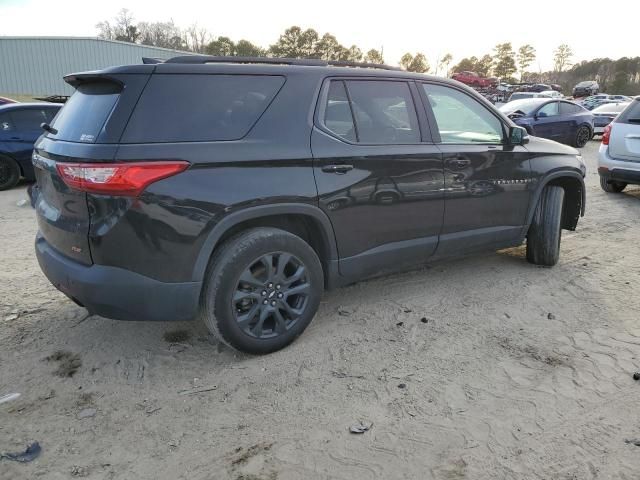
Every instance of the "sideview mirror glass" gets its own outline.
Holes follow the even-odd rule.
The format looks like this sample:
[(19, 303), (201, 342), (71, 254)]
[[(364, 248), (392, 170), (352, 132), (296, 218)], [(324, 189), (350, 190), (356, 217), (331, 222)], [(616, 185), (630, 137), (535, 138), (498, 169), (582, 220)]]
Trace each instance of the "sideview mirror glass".
[(527, 131), (523, 127), (516, 126), (510, 127), (509, 134), (509, 143), (512, 145), (523, 145), (529, 142), (529, 137)]

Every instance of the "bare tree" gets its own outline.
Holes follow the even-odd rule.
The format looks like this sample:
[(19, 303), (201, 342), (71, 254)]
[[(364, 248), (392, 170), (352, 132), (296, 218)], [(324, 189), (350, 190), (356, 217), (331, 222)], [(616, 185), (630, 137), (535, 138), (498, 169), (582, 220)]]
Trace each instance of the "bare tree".
[(192, 25), (186, 30), (185, 35), (185, 41), (189, 49), (190, 50), (199, 53), (204, 53), (206, 48), (210, 41), (211, 35), (205, 27), (199, 27), (197, 23)]
[(443, 57), (438, 63), (438, 68), (440, 69), (444, 69), (446, 73), (445, 72), (445, 76), (449, 77), (449, 71), (448, 67), (451, 62), (453, 59), (452, 54), (448, 53), (443, 56)]
[(571, 48), (566, 44), (561, 44), (554, 52), (554, 72), (562, 72), (565, 67), (571, 66), (571, 62), (570, 60), (573, 55)]
[(98, 37), (102, 39), (112, 40), (116, 38), (115, 37), (114, 31), (109, 21), (103, 21), (95, 25), (98, 30)]
[(132, 13), (128, 9), (124, 8), (119, 12), (114, 21), (113, 31), (115, 40), (123, 41), (133, 43), (137, 41), (140, 35), (136, 26), (134, 23), (134, 18)]
[(172, 20), (165, 22), (140, 22), (137, 27), (139, 31), (140, 44), (166, 48), (187, 50), (187, 43), (180, 28), (176, 26)]

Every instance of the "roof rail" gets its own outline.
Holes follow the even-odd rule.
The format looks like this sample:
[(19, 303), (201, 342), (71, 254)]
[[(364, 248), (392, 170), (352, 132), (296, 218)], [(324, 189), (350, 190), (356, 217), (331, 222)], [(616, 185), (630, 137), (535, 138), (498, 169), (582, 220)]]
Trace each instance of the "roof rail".
[[(402, 70), (398, 67), (395, 67), (382, 64), (358, 62), (338, 61), (329, 61), (318, 59), (309, 59), (289, 58), (267, 57), (231, 56), (189, 55), (174, 57), (164, 61), (164, 63), (185, 64), (227, 63), (256, 64), (295, 65), (302, 66), (325, 66), (348, 67), (371, 68), (390, 70)], [(146, 61), (152, 59), (142, 59)]]
[(293, 65), (318, 66), (326, 66), (327, 62), (322, 60), (314, 59), (281, 58), (267, 57), (231, 56), (193, 55), (188, 55), (184, 56), (179, 56), (168, 59), (164, 63), (194, 64), (217, 63), (251, 63), (270, 64)]
[(373, 63), (361, 62), (339, 61), (328, 61), (327, 64), (331, 66), (342, 67), (372, 68), (376, 69), (393, 70), (402, 70), (401, 68), (384, 64)]

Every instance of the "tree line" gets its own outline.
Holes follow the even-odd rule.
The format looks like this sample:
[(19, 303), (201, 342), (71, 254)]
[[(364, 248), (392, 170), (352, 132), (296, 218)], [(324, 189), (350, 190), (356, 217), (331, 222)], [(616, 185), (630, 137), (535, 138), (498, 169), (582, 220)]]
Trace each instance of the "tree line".
[[(374, 63), (384, 63), (383, 51), (372, 48), (366, 51), (356, 45), (346, 46), (341, 44), (334, 35), (327, 33), (320, 35), (315, 29), (292, 26), (286, 29), (273, 44), (265, 49), (245, 39), (235, 41), (225, 36), (212, 36), (207, 29), (195, 24), (185, 29), (176, 26), (172, 20), (164, 22), (136, 22), (131, 12), (123, 8), (114, 19), (101, 22), (96, 25), (101, 38), (218, 56), (264, 56)], [(601, 90), (630, 95), (640, 94), (640, 57), (613, 60), (606, 58), (572, 64), (573, 52), (569, 45), (561, 44), (553, 52), (553, 69), (545, 72), (530, 70), (537, 58), (537, 53), (533, 45), (525, 44), (515, 49), (510, 41), (496, 45), (492, 51), (480, 57), (473, 56), (464, 58), (450, 68), (453, 58), (450, 52), (444, 55), (431, 65), (423, 52), (407, 52), (401, 58), (399, 64), (405, 70), (421, 73), (431, 73), (449, 76), (455, 72), (472, 71), (484, 76), (495, 76), (508, 83), (557, 83), (567, 92), (579, 81), (595, 79), (600, 83)]]

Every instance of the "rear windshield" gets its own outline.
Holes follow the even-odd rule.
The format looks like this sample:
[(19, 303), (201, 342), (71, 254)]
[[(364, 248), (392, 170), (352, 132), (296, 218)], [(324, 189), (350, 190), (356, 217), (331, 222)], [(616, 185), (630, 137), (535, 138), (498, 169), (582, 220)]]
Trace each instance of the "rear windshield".
[(57, 134), (47, 134), (53, 138), (66, 141), (89, 143), (95, 143), (105, 123), (117, 102), (121, 89), (119, 85), (109, 82), (98, 82), (80, 85), (62, 109), (54, 120), (53, 127), (57, 130)]
[(616, 119), (616, 123), (629, 123), (640, 124), (640, 100), (633, 100), (627, 107)]
[(136, 107), (123, 136), (122, 143), (145, 143), (211, 141), (235, 140), (244, 137), (266, 109), (286, 80), (281, 76), (237, 75), (203, 75), (155, 74), (151, 78)]

